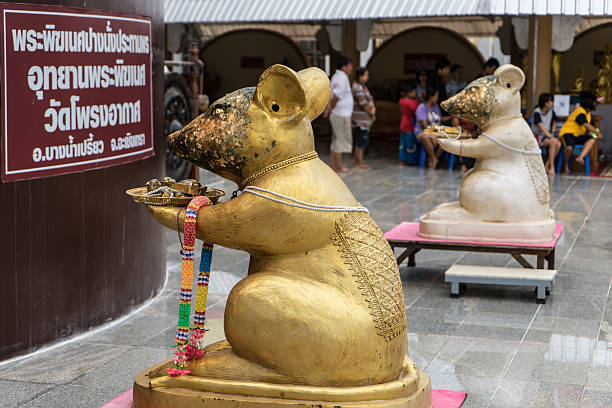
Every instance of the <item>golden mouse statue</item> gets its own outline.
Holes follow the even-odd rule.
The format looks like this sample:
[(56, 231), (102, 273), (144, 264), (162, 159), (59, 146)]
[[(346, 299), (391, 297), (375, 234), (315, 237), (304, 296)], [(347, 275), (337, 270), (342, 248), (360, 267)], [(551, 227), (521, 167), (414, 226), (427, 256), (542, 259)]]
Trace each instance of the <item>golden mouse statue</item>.
[[(350, 407), (431, 407), (430, 380), (408, 357), (405, 306), (398, 268), (392, 251), (381, 231), (336, 173), (316, 156), (311, 121), (324, 110), (330, 95), (330, 83), (324, 72), (315, 67), (296, 72), (282, 65), (273, 65), (262, 74), (256, 87), (244, 88), (229, 94), (212, 104), (207, 112), (168, 138), (171, 148), (187, 160), (237, 183), (244, 192), (232, 200), (199, 210), (196, 226), (197, 238), (227, 247), (247, 251), (251, 256), (249, 275), (233, 287), (226, 303), (224, 322), (226, 340), (207, 346), (205, 357), (188, 362), (191, 375), (172, 377), (165, 372), (172, 361), (160, 363), (136, 377), (134, 391), (134, 407), (286, 407), (291, 406)], [(176, 229), (178, 207), (149, 207), (155, 219), (168, 228)], [(184, 212), (178, 216), (182, 226)]]

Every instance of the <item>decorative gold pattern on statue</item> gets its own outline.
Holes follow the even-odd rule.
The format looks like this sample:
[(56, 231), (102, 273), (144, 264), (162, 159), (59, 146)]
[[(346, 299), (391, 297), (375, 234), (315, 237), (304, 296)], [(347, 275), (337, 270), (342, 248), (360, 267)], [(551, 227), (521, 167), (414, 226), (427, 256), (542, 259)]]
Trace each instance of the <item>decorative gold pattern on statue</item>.
[(240, 188), (242, 189), (255, 179), (259, 178), (272, 171), (288, 167), (295, 164), (317, 158), (318, 156), (317, 152), (312, 151), (308, 153), (293, 157), (283, 161), (273, 164), (258, 171), (245, 178), (241, 184), (240, 182)]
[[(239, 177), (240, 172), (245, 168), (247, 159), (242, 148), (246, 142), (248, 121), (247, 114), (255, 90), (254, 86), (241, 89), (226, 95), (217, 101), (208, 109), (207, 113), (199, 116), (181, 130), (173, 141), (172, 148), (180, 157), (190, 157), (190, 161), (200, 167), (205, 168), (217, 174), (232, 175)], [(203, 133), (210, 134), (210, 138), (205, 145), (198, 135)], [(229, 139), (233, 143), (226, 143)]]
[(461, 117), (472, 121), (481, 126), (485, 124), (489, 117), (493, 106), (493, 102), (495, 97), (493, 85), (497, 78), (493, 76), (487, 76), (477, 79), (471, 83), (462, 91), (463, 97), (447, 99), (442, 105), (444, 109)]
[(382, 238), (382, 233), (368, 214), (346, 214), (344, 219), (336, 223), (335, 232), (332, 237), (354, 274), (371, 311), (377, 332), (388, 341), (405, 331), (406, 327), (405, 307), (397, 263), (388, 242)]
[[(550, 201), (550, 197), (548, 179), (540, 156), (532, 155), (523, 155), (527, 167), (530, 175), (531, 181), (536, 193), (536, 198), (539, 204), (544, 205), (548, 205)], [(529, 143), (525, 145), (525, 150), (530, 149)]]

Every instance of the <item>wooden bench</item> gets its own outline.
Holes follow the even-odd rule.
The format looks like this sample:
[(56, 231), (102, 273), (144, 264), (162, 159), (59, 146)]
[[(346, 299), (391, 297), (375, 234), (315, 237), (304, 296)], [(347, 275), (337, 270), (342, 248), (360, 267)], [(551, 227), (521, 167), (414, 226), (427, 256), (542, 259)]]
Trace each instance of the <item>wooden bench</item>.
[(534, 268), (522, 255), (536, 255), (537, 259), (536, 269), (544, 269), (544, 264), (546, 260), (548, 269), (554, 269), (555, 253), (555, 247), (563, 231), (563, 226), (561, 222), (556, 223), (554, 237), (551, 241), (542, 243), (529, 243), (478, 241), (445, 240), (424, 238), (418, 235), (418, 223), (403, 222), (385, 233), (385, 237), (392, 248), (406, 248), (397, 258), (398, 266), (408, 257), (408, 266), (416, 266), (415, 255), (422, 249), (430, 249), (498, 253), (508, 253), (522, 266), (526, 268)]
[(520, 286), (536, 286), (536, 302), (541, 304), (545, 303), (546, 298), (553, 283), (557, 271), (549, 269), (539, 269), (509, 268), (485, 266), (462, 265), (454, 264), (445, 272), (445, 282), (451, 283), (450, 297), (459, 297), (462, 284), (474, 283), (479, 284), (507, 285)]

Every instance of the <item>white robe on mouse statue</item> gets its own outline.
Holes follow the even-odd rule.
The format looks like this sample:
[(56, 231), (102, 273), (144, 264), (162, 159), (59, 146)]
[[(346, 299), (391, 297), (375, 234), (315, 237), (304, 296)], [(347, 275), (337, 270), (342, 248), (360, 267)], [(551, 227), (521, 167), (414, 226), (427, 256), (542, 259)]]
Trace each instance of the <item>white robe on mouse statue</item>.
[(553, 239), (555, 226), (554, 215), (550, 207), (550, 198), (548, 180), (537, 142), (520, 112), (520, 92), (525, 80), (523, 72), (515, 66), (508, 64), (498, 68), (493, 75), (480, 78), (472, 82), (461, 92), (443, 102), (442, 107), (450, 113), (477, 123), (483, 131), (476, 139), (459, 139), (439, 138), (440, 146), (449, 153), (475, 158), (476, 164), (461, 183), (458, 202), (450, 202), (438, 206), (421, 218), (419, 228), (419, 235), (427, 238), (521, 242), (545, 242)]

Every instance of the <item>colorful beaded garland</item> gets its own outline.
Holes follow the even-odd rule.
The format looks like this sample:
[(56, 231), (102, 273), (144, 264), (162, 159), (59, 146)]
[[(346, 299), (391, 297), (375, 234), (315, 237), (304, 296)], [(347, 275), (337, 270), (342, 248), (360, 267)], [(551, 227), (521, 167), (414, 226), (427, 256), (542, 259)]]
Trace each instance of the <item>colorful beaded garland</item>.
[(211, 205), (211, 201), (206, 196), (197, 196), (191, 200), (186, 211), (184, 223), (184, 241), (182, 245), (182, 275), (179, 305), (179, 314), (177, 331), (175, 336), (176, 350), (176, 355), (174, 359), (174, 367), (167, 371), (172, 375), (189, 374), (189, 371), (184, 369), (186, 360), (203, 356), (203, 337), (206, 318), (206, 305), (213, 247), (211, 243), (203, 242), (197, 285), (194, 322), (190, 335), (190, 319), (193, 279), (193, 269), (196, 223), (198, 212), (201, 207)]

